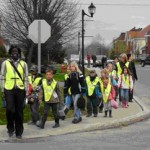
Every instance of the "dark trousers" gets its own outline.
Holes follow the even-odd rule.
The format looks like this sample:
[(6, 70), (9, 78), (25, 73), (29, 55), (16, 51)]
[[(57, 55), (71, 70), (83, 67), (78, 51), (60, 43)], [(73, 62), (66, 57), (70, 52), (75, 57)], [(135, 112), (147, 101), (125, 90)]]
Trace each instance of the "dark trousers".
[(133, 98), (133, 90), (131, 93), (129, 90), (129, 102), (132, 102)]
[(33, 104), (30, 104), (31, 118), (31, 120), (35, 123), (40, 119), (39, 112), (39, 104), (38, 99), (36, 99)]
[(103, 99), (101, 98), (102, 99), (98, 99), (100, 100), (99, 103), (99, 112), (102, 112), (103, 110), (104, 104), (103, 103)]
[(119, 102), (122, 102), (121, 95), (121, 89), (119, 87), (118, 92), (119, 98)]
[(15, 89), (11, 90), (5, 90), (6, 107), (7, 126), (8, 132), (10, 133), (15, 131), (16, 135), (17, 136), (21, 136), (22, 134), (24, 129), (23, 124), (23, 110), (25, 95), (25, 90)]
[(88, 96), (87, 101), (87, 110), (88, 114), (92, 115), (92, 113), (95, 114), (99, 113), (98, 112), (97, 108), (98, 110), (98, 98), (89, 98)]
[(51, 107), (52, 108), (52, 112), (55, 120), (55, 123), (59, 124), (59, 120), (58, 111), (58, 103), (44, 103), (44, 113), (42, 117), (42, 121), (41, 119), (42, 123), (43, 127), (44, 126), (47, 119), (50, 108)]

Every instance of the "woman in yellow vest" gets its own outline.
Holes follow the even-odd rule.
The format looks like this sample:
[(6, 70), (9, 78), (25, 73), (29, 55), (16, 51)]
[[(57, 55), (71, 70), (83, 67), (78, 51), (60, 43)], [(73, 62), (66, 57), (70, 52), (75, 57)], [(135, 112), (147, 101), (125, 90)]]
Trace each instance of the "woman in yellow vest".
[(44, 129), (45, 123), (47, 119), (48, 114), (51, 106), (54, 117), (55, 121), (55, 126), (54, 124), (53, 128), (56, 128), (60, 126), (59, 124), (58, 107), (59, 102), (60, 104), (61, 97), (61, 93), (58, 82), (53, 79), (53, 70), (51, 69), (47, 69), (46, 72), (45, 79), (42, 80), (42, 84), (41, 89), (39, 93), (39, 97), (38, 97), (40, 102), (42, 102), (43, 99), (44, 101), (44, 109), (43, 116), (41, 118), (40, 122), (37, 122), (37, 126), (41, 128), (42, 129)]
[(98, 111), (98, 106), (99, 98), (101, 98), (100, 85), (99, 77), (97, 75), (95, 71), (96, 70), (90, 70), (89, 76), (86, 77), (86, 87), (87, 93), (86, 91), (87, 99), (87, 114), (88, 112), (87, 117), (93, 116), (92, 115), (93, 112), (95, 118), (96, 117), (97, 117), (98, 112), (97, 109)]
[(24, 61), (20, 59), (21, 57), (21, 49), (16, 46), (11, 46), (11, 48), (9, 50), (10, 58), (6, 60), (2, 63), (1, 73), (2, 79), (2, 91), (6, 101), (6, 110), (7, 124), (8, 134), (11, 138), (15, 132), (16, 135), (16, 138), (22, 138), (23, 130), (24, 130), (23, 123), (23, 116), (24, 100), (26, 95), (28, 95), (28, 69), (27, 65)]
[(32, 86), (32, 90), (33, 89), (31, 94), (28, 99), (32, 101), (29, 101), (29, 103), (31, 114), (31, 119), (28, 123), (28, 125), (36, 125), (36, 122), (40, 119), (39, 110), (38, 92), (38, 85), (39, 87), (42, 83), (42, 75), (38, 73), (38, 69), (37, 65), (33, 65), (32, 67), (31, 65), (30, 71), (30, 75), (28, 77), (29, 84)]
[(120, 88), (121, 96), (122, 106), (123, 108), (127, 108), (128, 106), (129, 96), (129, 92), (132, 92), (133, 88), (133, 82), (132, 77), (130, 73), (128, 68), (126, 67), (124, 67), (122, 72), (120, 76), (119, 75), (118, 86)]
[(111, 103), (110, 101), (115, 98), (115, 92), (114, 88), (111, 83), (109, 79), (109, 77), (103, 77), (101, 78), (102, 82), (101, 87), (102, 96), (104, 107), (105, 114), (104, 117), (107, 117), (107, 112), (109, 112), (109, 117), (112, 117), (112, 108)]
[[(130, 63), (128, 61), (127, 55), (124, 53), (123, 53), (120, 55), (119, 62), (117, 62), (115, 67), (116, 69), (118, 79), (120, 75), (121, 74), (124, 67), (127, 66), (125, 67), (130, 68)], [(119, 91), (119, 101), (121, 105), (121, 94), (120, 89), (118, 89)]]

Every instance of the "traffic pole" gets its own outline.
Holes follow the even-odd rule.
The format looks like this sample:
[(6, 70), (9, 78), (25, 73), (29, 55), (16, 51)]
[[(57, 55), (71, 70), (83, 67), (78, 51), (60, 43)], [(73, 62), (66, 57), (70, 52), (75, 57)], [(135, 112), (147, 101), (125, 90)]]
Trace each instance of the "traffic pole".
[(38, 73), (41, 73), (41, 22), (39, 19), (38, 24)]

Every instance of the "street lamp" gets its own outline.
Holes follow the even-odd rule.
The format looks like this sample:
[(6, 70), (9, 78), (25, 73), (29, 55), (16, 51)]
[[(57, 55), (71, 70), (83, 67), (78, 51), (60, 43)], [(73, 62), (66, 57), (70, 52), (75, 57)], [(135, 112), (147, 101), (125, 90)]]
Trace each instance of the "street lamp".
[[(82, 10), (82, 69), (83, 69), (83, 74), (85, 76), (85, 68), (84, 68), (84, 16), (86, 15), (86, 16), (88, 16), (88, 17), (93, 17), (94, 14), (96, 10), (96, 7), (93, 5), (93, 3), (91, 3), (91, 5), (88, 7), (88, 11), (90, 15), (87, 14), (84, 12), (84, 10)], [(90, 16), (90, 15), (92, 15)]]

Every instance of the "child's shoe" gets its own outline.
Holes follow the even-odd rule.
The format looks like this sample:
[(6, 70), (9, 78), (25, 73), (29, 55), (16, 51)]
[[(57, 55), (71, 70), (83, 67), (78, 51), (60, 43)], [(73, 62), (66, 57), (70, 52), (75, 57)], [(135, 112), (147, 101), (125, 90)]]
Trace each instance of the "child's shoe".
[(109, 110), (109, 117), (112, 118), (112, 110)]
[(107, 111), (105, 111), (105, 113), (104, 117), (107, 117)]

